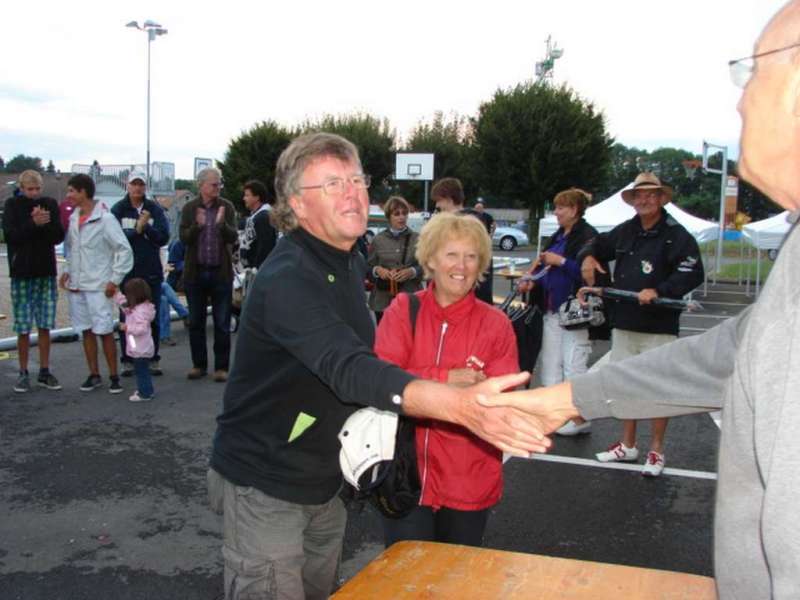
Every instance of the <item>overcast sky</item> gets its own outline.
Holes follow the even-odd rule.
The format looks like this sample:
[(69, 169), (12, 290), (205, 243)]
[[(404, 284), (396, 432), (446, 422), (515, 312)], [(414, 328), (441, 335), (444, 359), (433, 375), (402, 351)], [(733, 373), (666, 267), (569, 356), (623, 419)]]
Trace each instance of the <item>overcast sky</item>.
[(541, 0), (480, 2), (439, 0), (304, 2), (178, 2), (165, 0), (129, 2), (12, 2), (3, 7), (2, 61), (0, 69), (0, 154), (6, 161), (19, 152), (53, 160), (60, 170), (69, 170), (72, 164), (145, 162), (146, 69), (147, 34), (124, 27), (129, 20), (154, 19), (170, 31), (152, 43), (151, 160), (176, 162), (177, 177), (191, 177), (193, 156), (222, 159), (231, 139), (261, 120), (273, 119), (288, 126), (317, 116), (362, 110), (389, 120), (403, 138), (415, 124), (439, 111), (471, 115), (496, 91), (533, 77), (535, 63), (542, 58), (548, 34), (565, 50), (555, 69), (555, 82), (566, 82), (605, 113), (609, 133), (622, 143), (649, 148), (676, 146), (699, 152), (702, 139), (729, 144), (735, 156), (740, 124), (735, 108), (740, 92), (730, 83), (726, 61), (751, 54), (754, 39), (783, 2), (775, 0)]

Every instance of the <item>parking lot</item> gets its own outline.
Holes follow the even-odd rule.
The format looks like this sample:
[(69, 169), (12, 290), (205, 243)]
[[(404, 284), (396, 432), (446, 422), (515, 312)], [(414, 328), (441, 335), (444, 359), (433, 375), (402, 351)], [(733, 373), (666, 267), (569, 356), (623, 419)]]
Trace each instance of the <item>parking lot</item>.
[[(190, 382), (184, 378), (189, 365), (187, 336), (181, 327), (175, 329), (178, 346), (163, 349), (164, 376), (156, 379), (157, 401), (142, 406), (126, 402), (126, 394), (111, 396), (103, 389), (84, 395), (77, 388), (85, 374), (81, 347), (76, 343), (56, 345), (51, 362), (65, 389), (59, 392), (37, 391), (25, 396), (10, 392), (17, 371), (14, 352), (0, 355), (0, 515), (0, 597), (4, 599), (92, 599), (113, 597), (117, 600), (154, 598), (215, 599), (221, 593), (220, 520), (208, 510), (205, 500), (205, 474), (208, 451), (223, 387), (210, 381)], [(676, 570), (708, 575), (712, 573), (711, 536), (718, 430), (711, 416), (702, 415), (672, 420), (667, 434), (667, 473), (654, 481), (642, 477), (629, 464), (616, 469), (593, 461), (593, 454), (615, 441), (620, 426), (612, 420), (595, 423), (592, 434), (573, 439), (558, 439), (550, 455), (532, 460), (511, 459), (505, 465), (505, 497), (491, 513), (485, 545), (494, 548)], [(344, 548), (342, 578), (350, 577), (382, 550), (380, 523), (370, 508), (352, 507)], [(742, 309), (748, 301), (731, 287), (720, 286), (706, 299), (699, 297), (706, 311), (683, 319), (684, 334), (693, 335)], [(603, 354), (608, 344), (597, 344), (594, 359)], [(530, 256), (530, 249), (511, 253), (515, 256)], [(507, 281), (497, 281), (495, 291), (509, 285)], [(649, 442), (645, 425), (640, 444)]]

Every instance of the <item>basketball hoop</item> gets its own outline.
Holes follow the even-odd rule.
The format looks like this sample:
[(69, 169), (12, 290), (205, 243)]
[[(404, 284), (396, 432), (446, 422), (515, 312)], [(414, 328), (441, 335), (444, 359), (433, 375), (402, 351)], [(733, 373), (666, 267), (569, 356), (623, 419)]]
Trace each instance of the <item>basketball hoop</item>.
[(702, 161), (695, 159), (690, 159), (686, 160), (681, 161), (688, 179), (693, 179), (698, 168), (700, 168), (702, 164)]

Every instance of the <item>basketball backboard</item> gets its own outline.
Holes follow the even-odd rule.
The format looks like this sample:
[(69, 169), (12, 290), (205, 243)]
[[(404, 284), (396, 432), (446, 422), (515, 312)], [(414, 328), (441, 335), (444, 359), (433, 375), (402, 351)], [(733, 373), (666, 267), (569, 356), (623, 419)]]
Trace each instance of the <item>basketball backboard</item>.
[(434, 180), (434, 154), (430, 153), (396, 153), (396, 165), (395, 180), (407, 180), (430, 181)]

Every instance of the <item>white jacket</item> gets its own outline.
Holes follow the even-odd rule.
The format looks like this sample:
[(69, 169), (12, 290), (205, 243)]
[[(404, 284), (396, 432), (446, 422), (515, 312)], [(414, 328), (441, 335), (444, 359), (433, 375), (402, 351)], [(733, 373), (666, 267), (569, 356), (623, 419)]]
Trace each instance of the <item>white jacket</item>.
[(122, 280), (131, 270), (134, 264), (132, 249), (118, 221), (103, 203), (95, 202), (91, 215), (83, 226), (79, 226), (80, 210), (76, 208), (70, 217), (68, 230), (65, 240), (67, 259), (63, 273), (69, 273), (68, 289), (84, 291), (103, 291), (109, 282), (119, 285)]

